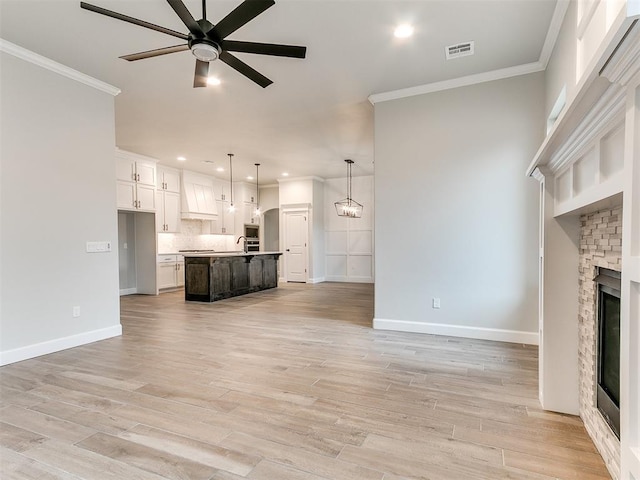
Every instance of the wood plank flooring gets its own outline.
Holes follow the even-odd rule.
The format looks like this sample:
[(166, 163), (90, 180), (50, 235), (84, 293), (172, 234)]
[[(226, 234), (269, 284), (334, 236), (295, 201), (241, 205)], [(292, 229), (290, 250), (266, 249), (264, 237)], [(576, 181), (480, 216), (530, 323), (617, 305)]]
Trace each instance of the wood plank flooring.
[(182, 291), (154, 296), (133, 296), (121, 298), (123, 336), (0, 368), (0, 454), (2, 479), (92, 479), (312, 480), (505, 479), (536, 480), (565, 479), (590, 480), (611, 478), (579, 418), (542, 411), (537, 400), (537, 347), (427, 335), (372, 330), (373, 288), (370, 284), (285, 284), (275, 289), (210, 304), (184, 303)]

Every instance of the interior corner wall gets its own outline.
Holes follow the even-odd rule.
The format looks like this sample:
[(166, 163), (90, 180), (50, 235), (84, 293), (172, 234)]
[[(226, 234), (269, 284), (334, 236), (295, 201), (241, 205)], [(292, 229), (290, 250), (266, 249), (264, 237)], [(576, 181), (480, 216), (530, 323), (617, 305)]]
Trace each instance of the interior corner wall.
[[(432, 333), (537, 344), (538, 340), (538, 184), (523, 174), (544, 136), (544, 80), (542, 72), (477, 85), (375, 104), (375, 273), (375, 328)], [(440, 308), (432, 308), (434, 298), (440, 299)]]
[(569, 2), (567, 10), (552, 53), (545, 71), (545, 119), (549, 116), (554, 105), (563, 88), (566, 88), (566, 98), (569, 99), (573, 98), (576, 92), (577, 81), (576, 76), (577, 64), (576, 35), (578, 2)]
[(312, 266), (311, 271), (312, 277), (310, 280), (314, 283), (325, 281), (325, 240), (324, 236), (325, 224), (324, 201), (324, 186), (322, 181), (315, 179), (311, 181), (313, 186), (312, 221)]
[[(118, 265), (117, 252), (118, 239), (114, 157), (115, 143), (114, 100), (113, 96), (0, 51), (0, 128), (1, 204), (0, 233), (2, 248), (0, 252), (0, 284), (2, 292), (0, 311), (0, 364), (9, 363), (120, 334)], [(86, 241), (110, 241), (113, 251), (106, 253), (86, 253)], [(80, 317), (72, 317), (74, 307), (80, 307)]]

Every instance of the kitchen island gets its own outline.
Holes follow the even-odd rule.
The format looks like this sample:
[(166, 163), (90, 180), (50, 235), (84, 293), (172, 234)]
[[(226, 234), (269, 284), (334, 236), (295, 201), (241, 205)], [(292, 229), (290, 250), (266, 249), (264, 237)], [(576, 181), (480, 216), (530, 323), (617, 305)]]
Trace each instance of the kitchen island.
[(282, 252), (222, 252), (220, 253), (184, 253), (185, 269), (185, 301), (191, 301), (210, 302), (258, 291), (277, 287), (278, 281), (277, 261)]

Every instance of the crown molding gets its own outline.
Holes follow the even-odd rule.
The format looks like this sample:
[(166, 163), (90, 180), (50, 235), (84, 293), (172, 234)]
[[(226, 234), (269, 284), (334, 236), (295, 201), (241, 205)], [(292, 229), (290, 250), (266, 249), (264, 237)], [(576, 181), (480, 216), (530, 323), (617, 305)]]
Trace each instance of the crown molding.
[[(122, 158), (147, 161), (157, 163), (160, 161), (157, 159), (140, 154), (122, 149), (120, 147), (116, 147), (115, 150), (116, 156)], [(176, 169), (179, 170), (181, 169)]]
[(113, 96), (118, 95), (121, 91), (120, 89), (66, 66), (12, 43), (0, 38), (0, 51), (8, 54), (25, 61), (89, 86)]
[(544, 71), (544, 67), (541, 62), (535, 62), (481, 73), (439, 82), (382, 93), (369, 95), (368, 99), (372, 105), (390, 100), (394, 100), (467, 86), (498, 80)]
[(318, 181), (322, 183), (326, 182), (323, 178), (316, 176), (304, 176), (302, 177), (297, 177), (281, 178), (277, 179), (278, 183), (283, 183), (301, 181), (310, 181), (308, 180)]
[(547, 33), (540, 56), (539, 61), (544, 67), (546, 69), (554, 48), (570, 3), (570, 0), (558, 0)]

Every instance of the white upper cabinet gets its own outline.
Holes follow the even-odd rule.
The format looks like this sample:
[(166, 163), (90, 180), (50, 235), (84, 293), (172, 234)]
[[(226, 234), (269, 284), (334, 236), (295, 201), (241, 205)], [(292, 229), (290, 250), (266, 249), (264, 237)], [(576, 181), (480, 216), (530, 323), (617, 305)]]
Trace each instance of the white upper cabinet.
[(238, 182), (234, 184), (234, 202), (239, 202), (256, 203), (257, 201), (256, 185), (242, 182)]
[(157, 201), (157, 231), (160, 233), (179, 232), (180, 228), (181, 207), (180, 192), (180, 171), (166, 167), (158, 167), (157, 172), (157, 193), (156, 197)]
[(177, 170), (171, 169), (164, 167), (158, 167), (158, 180), (157, 189), (167, 191), (173, 192), (180, 193), (180, 172)]
[(156, 181), (156, 164), (154, 160), (138, 156), (124, 151), (118, 150), (116, 155), (117, 201), (117, 208), (125, 210), (146, 211), (153, 212), (156, 208), (155, 197)]

